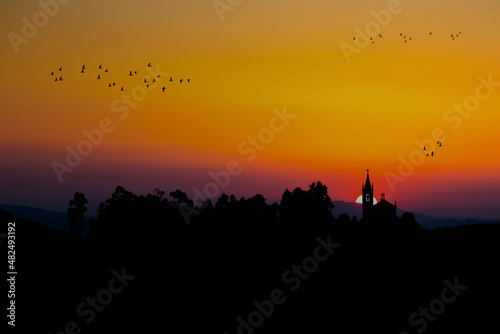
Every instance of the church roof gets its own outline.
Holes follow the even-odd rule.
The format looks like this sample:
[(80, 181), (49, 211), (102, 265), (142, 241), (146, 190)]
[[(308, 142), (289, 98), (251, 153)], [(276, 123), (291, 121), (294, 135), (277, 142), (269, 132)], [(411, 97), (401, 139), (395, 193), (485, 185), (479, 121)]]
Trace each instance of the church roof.
[(392, 204), (384, 199), (382, 199), (376, 204), (374, 205), (381, 208), (385, 208), (394, 207), (396, 206)]

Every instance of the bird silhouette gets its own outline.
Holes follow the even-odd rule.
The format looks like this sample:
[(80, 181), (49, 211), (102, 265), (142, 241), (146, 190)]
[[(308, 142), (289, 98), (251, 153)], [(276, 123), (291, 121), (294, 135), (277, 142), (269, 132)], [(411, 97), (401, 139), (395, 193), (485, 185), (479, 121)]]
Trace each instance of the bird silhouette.
[(152, 67), (151, 63), (148, 63), (148, 67)]
[(442, 147), (442, 144), (439, 140), (437, 143), (439, 147)]
[(106, 68), (105, 72), (108, 72), (108, 69)]
[(108, 87), (112, 87), (112, 86), (111, 82), (108, 86)]
[(59, 71), (62, 71), (62, 67), (61, 68), (60, 66)]
[(146, 84), (146, 88), (149, 88), (149, 84)]
[(81, 73), (85, 73), (84, 68), (83, 70), (82, 68)]
[(55, 79), (56, 83), (58, 80), (57, 76)]
[(102, 69), (102, 64), (100, 64), (98, 68), (98, 69)]
[(180, 83), (182, 84), (183, 80), (184, 79), (180, 79)]
[(129, 76), (133, 76), (132, 70), (131, 72), (130, 70)]
[(157, 78), (160, 78), (160, 74), (159, 75), (158, 73)]
[(432, 35), (432, 32), (430, 32), (429, 35)]
[(411, 36), (409, 39), (410, 40), (412, 40)]
[(113, 88), (116, 84), (114, 81), (112, 84)]
[(354, 38), (353, 36), (353, 40), (356, 40), (355, 36)]
[(382, 35), (380, 34), (377, 35), (381, 38), (382, 38)]
[(423, 151), (427, 150), (426, 146), (424, 146), (423, 150), (425, 150)]
[(192, 79), (187, 79), (187, 82), (190, 83), (190, 80)]
[(82, 67), (82, 70), (85, 70), (86, 69), (84, 64)]
[(139, 72), (135, 71), (134, 70), (134, 74), (137, 74)]
[(435, 153), (432, 151), (431, 154), (431, 156), (432, 158)]
[(51, 75), (54, 75), (54, 72), (52, 70)]
[(101, 79), (100, 75), (98, 75), (97, 79)]
[(428, 154), (426, 154), (426, 156), (431, 156)]
[(401, 34), (400, 32), (400, 36), (403, 36), (402, 32)]
[(152, 82), (154, 83), (155, 82), (155, 78), (153, 78)]
[(147, 79), (145, 77), (144, 82), (145, 83), (147, 83)]
[(172, 76), (169, 81), (172, 82), (173, 80)]
[(166, 87), (164, 85), (162, 88), (163, 93), (165, 91)]
[(121, 91), (124, 91), (123, 85), (121, 88)]
[(63, 77), (61, 76), (60, 75), (59, 81), (63, 81)]

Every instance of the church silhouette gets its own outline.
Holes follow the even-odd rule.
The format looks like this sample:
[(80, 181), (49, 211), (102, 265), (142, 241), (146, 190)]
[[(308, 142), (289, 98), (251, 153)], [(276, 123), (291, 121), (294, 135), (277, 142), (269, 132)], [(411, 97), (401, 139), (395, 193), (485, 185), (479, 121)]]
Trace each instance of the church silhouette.
[(397, 218), (396, 213), (397, 209), (396, 200), (394, 205), (385, 200), (385, 193), (382, 193), (380, 197), (380, 201), (374, 204), (374, 187), (373, 183), (371, 183), (369, 175), (369, 171), (367, 168), (367, 174), (365, 183), (362, 186), (362, 219), (366, 221), (366, 220), (385, 221), (391, 221)]

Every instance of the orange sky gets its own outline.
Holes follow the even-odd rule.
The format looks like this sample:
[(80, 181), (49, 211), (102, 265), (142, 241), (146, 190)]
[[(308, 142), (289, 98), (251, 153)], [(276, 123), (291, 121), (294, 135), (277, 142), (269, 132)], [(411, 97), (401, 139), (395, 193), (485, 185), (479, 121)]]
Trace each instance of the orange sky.
[[(20, 44), (12, 46), (12, 33), (23, 39), (23, 17), (33, 23), (33, 16), (44, 19), (38, 2), (6, 0), (0, 6), (0, 29), (3, 35), (0, 57), (2, 130), (0, 134), (1, 163), (0, 203), (40, 206), (64, 211), (74, 191), (87, 193), (93, 207), (110, 195), (117, 184), (142, 194), (159, 187), (168, 191), (180, 188), (192, 196), (194, 188), (202, 189), (211, 180), (209, 173), (225, 169), (228, 161), (236, 160), (242, 169), (222, 191), (248, 197), (260, 191), (270, 201), (278, 200), (284, 189), (307, 185), (320, 179), (328, 186), (332, 199), (355, 201), (368, 167), (377, 193), (385, 192), (389, 200), (397, 199), (400, 208), (436, 215), (482, 216), (499, 219), (500, 197), (500, 164), (497, 128), (500, 123), (500, 86), (480, 89), (481, 94), (490, 93), (469, 116), (458, 119), (446, 110), (476, 94), (480, 76), (500, 83), (498, 3), (491, 1), (402, 1), (386, 26), (379, 26), (382, 37), (374, 36), (375, 43), (362, 48), (347, 61), (340, 45), (354, 45), (355, 28), (365, 29), (366, 24), (375, 22), (371, 11), (387, 10), (389, 1), (243, 1), (231, 11), (224, 12), (222, 22), (211, 1), (73, 1), (50, 8), (56, 13)], [(103, 119), (109, 119), (114, 128), (71, 173), (65, 173), (60, 183), (51, 163), (55, 161), (65, 164), (66, 146), (74, 148), (85, 138), (81, 131), (97, 128)], [(448, 137), (434, 155), (392, 187), (384, 175), (397, 174), (400, 161), (422, 151), (414, 142), (428, 138), (437, 127)], [(151, 89), (122, 120), (115, 107), (125, 105), (120, 94), (140, 91), (149, 63), (176, 79)], [(296, 116), (250, 160), (237, 147), (250, 148), (248, 136), (257, 136), (275, 118), (274, 108)], [(64, 82), (54, 82), (51, 70), (63, 75)], [(191, 83), (178, 83), (179, 78), (192, 78)], [(110, 71), (106, 74), (96, 68), (101, 64)], [(128, 77), (129, 70), (138, 70), (138, 76)], [(413, 37), (405, 43), (399, 33)], [(79, 73), (84, 63), (87, 69), (85, 74)], [(108, 88), (109, 82), (117, 82), (116, 87)], [(462, 34), (453, 41), (450, 34)]]

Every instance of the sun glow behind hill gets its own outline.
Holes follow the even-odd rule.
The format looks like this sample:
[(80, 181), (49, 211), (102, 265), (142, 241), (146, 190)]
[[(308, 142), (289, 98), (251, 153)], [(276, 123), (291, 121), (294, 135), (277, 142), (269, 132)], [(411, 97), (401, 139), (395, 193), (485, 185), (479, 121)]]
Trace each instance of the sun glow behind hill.
[[(363, 204), (361, 203), (363, 203), (362, 199), (362, 195), (361, 195), (356, 199), (355, 203)], [(373, 199), (373, 204), (377, 204), (378, 202), (374, 196)]]

